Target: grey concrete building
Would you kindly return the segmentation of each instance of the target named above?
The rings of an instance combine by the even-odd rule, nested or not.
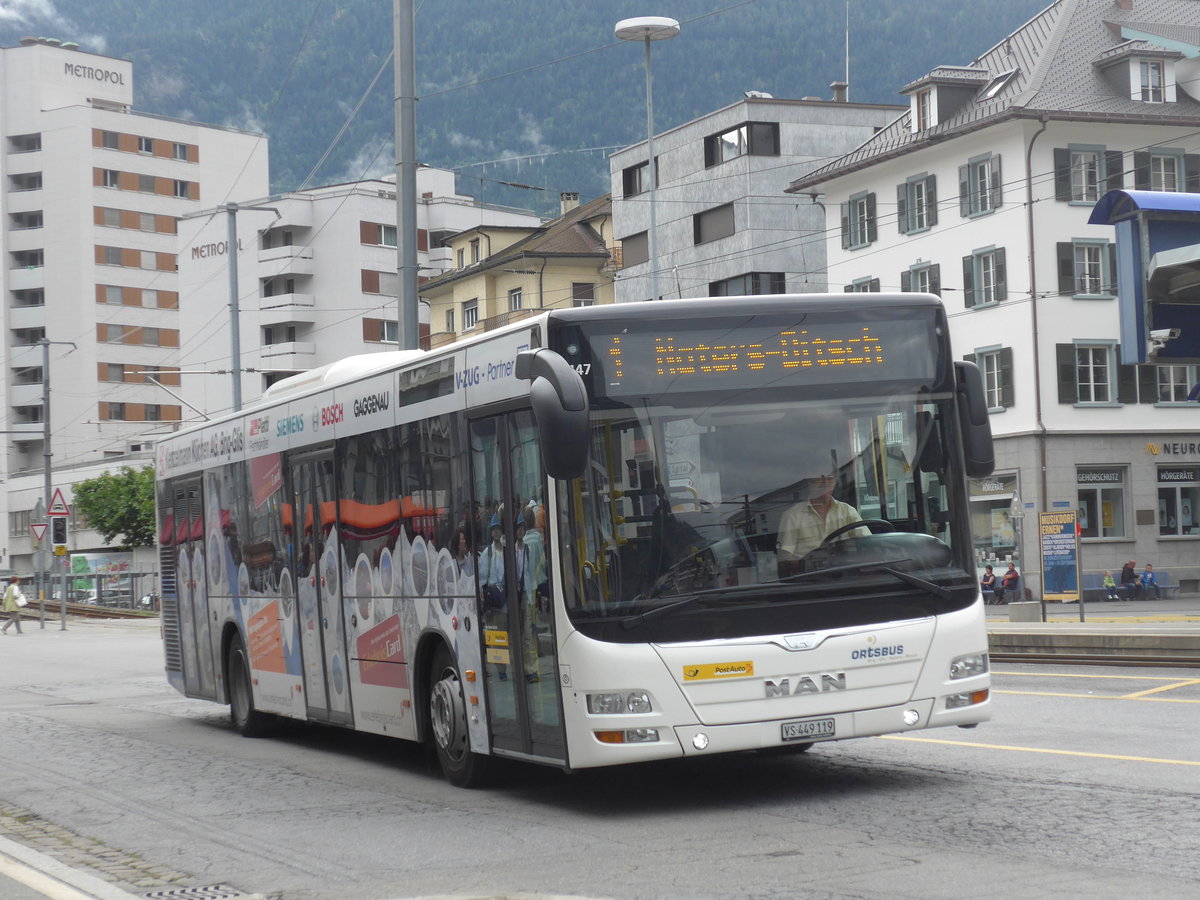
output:
[[[855,148],[904,112],[904,107],[844,102],[845,86],[835,82],[835,100],[779,99],[755,92],[733,104],[653,137],[658,177],[655,204],[657,224],[657,285],[659,296],[669,298],[745,294],[819,291],[826,289],[825,219],[820,196],[787,196],[783,190],[798,177]],[[614,232],[623,245],[615,286],[615,302],[647,300],[651,293],[648,232],[650,215],[647,145],[644,141],[615,153],[610,159]]]

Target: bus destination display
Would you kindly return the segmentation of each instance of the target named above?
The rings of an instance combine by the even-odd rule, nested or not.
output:
[[[927,333],[927,323],[910,321],[828,322],[781,327],[776,323],[748,322],[730,330],[663,327],[655,331],[595,335],[592,340],[592,356],[603,373],[606,394],[795,386],[843,381],[859,382],[917,378],[925,381],[935,376],[935,347],[917,335]]]

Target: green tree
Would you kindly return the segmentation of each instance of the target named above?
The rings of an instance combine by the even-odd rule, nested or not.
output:
[[[150,465],[138,470],[123,465],[116,474],[108,471],[97,477],[77,483],[73,490],[74,505],[86,517],[88,524],[98,532],[106,542],[112,542],[120,535],[123,539],[118,546],[122,549],[153,545],[156,536],[154,480],[154,469]]]

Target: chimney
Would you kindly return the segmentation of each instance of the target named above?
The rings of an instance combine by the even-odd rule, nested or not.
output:
[[[580,196],[578,192],[560,192],[560,215],[564,215],[571,210],[578,208]]]
[[[832,102],[845,103],[848,101],[848,82],[839,80],[831,83],[829,87],[833,92]]]

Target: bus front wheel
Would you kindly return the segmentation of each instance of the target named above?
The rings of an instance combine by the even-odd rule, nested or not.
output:
[[[270,733],[273,717],[257,710],[254,706],[250,676],[250,666],[245,646],[240,636],[235,636],[229,645],[226,669],[231,721],[235,729],[244,736],[253,738],[266,736]]]
[[[466,703],[459,671],[448,649],[444,645],[436,652],[431,668],[429,706],[430,728],[433,744],[441,770],[450,783],[460,787],[475,787],[484,783],[487,758],[471,752],[468,732]]]

